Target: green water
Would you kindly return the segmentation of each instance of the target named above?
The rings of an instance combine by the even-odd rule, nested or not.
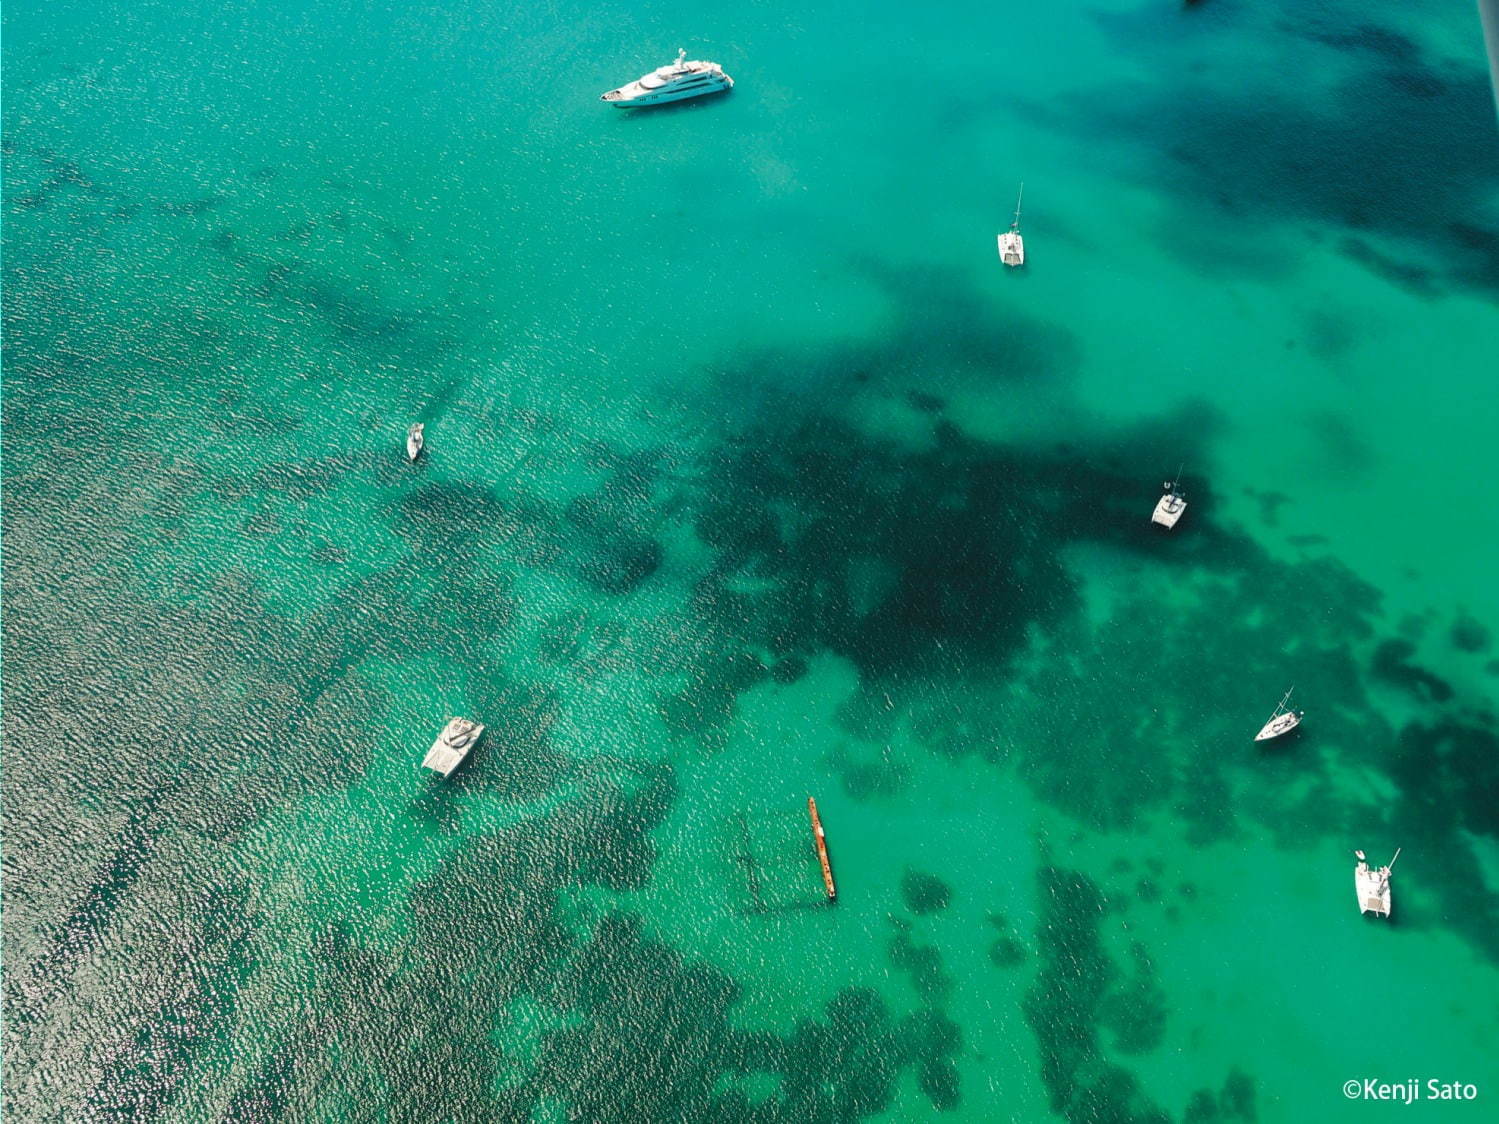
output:
[[[1474,13],[1435,5],[761,6],[313,7],[267,2],[220,6],[62,4],[4,13],[4,1102],[12,1120],[1246,1120],[1491,1118],[1499,1091],[1498,511],[1487,482],[1498,420],[1499,142]],[[735,75],[732,95],[648,113],[614,112],[596,94],[671,58],[679,44]],[[1345,1100],[1345,1080],[1471,1082],[1477,1101],[1409,1106]],[[489,726],[474,757],[444,783],[417,766],[445,719],[461,712]],[[1397,864],[1391,922],[1357,915],[1352,849]],[[1024,178],[1027,267],[1002,270],[993,244]],[[1169,535],[1148,525],[1159,482],[1183,464],[1189,512]],[[1308,719],[1286,745],[1249,741],[1291,683]],[[805,815],[812,794],[827,826],[840,900],[827,905]],[[404,430],[424,420],[429,453],[407,465]]]

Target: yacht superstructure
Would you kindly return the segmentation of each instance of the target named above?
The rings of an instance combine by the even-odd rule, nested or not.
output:
[[[621,108],[642,107],[691,98],[730,89],[735,84],[718,63],[699,60],[687,60],[685,49],[680,49],[676,60],[626,85],[602,94],[600,99]]]

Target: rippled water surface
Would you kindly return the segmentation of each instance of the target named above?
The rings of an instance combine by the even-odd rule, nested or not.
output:
[[[1345,1100],[1348,1078],[1464,1081],[1499,1099],[1498,513],[1488,484],[1499,417],[1499,137],[1472,10],[1431,4],[791,5],[349,5],[250,3],[9,6],[4,21],[4,1104],[11,1120],[1247,1120],[1384,1119],[1396,1109]],[[671,58],[679,44],[735,75],[731,95],[636,115],[602,106],[597,94]],[[1399,846],[1392,922],[1360,919],[1351,893],[1352,848],[1386,859]],[[487,723],[481,747],[447,782],[417,766],[451,714]],[[1299,736],[1261,748],[1249,740],[1288,685],[1308,716]],[[1023,178],[1028,266],[1004,271],[993,248]],[[1183,463],[1189,512],[1169,535],[1147,523],[1161,481]],[[816,796],[840,896],[827,905],[805,809]],[[404,431],[424,420],[428,454],[405,463]]]

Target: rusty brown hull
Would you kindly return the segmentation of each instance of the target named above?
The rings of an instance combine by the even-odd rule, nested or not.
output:
[[[827,896],[830,901],[836,900],[836,890],[827,849],[825,833],[820,820],[814,798],[809,797],[808,804],[817,852],[825,885]]]

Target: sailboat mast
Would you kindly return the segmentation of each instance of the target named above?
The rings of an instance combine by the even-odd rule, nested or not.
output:
[[[1018,230],[1021,208],[1021,204],[1023,197],[1023,181],[1021,181],[1019,191],[1017,195],[1017,205],[1014,214],[1014,218],[1012,222],[1012,230]]]
[[[1283,713],[1287,702],[1294,689],[1294,687],[1287,691],[1278,705],[1270,717],[1269,721],[1273,721]]]

